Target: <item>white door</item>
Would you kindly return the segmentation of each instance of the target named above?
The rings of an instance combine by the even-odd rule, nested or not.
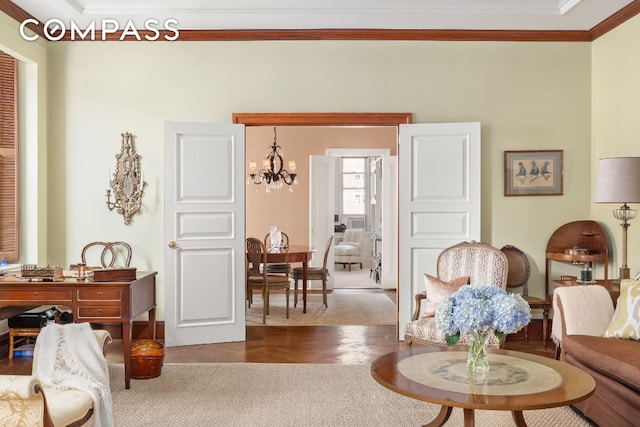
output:
[[[165,125],[165,212],[165,346],[176,346],[245,340],[245,257],[244,240],[245,230],[244,125],[168,122]]]
[[[321,268],[323,261],[324,253],[328,239],[334,232],[335,196],[335,174],[337,161],[337,157],[311,155],[310,160],[310,205],[309,226],[310,234],[309,239],[310,245],[317,249],[314,258],[308,265]],[[333,289],[334,253],[330,250],[327,265],[328,272],[327,289]],[[317,282],[311,281],[308,286],[322,286]]]
[[[398,223],[398,181],[397,156],[382,156],[382,193],[383,197],[382,208],[382,231],[381,236],[382,240],[381,257],[382,262],[381,271],[381,283],[383,288],[388,289],[397,289],[398,271],[398,241],[397,237]]]
[[[398,294],[399,314],[399,338],[404,339],[404,325],[409,322],[414,309],[414,295],[424,289],[423,273],[436,274],[436,260],[442,250],[461,241],[480,240],[480,123],[450,123],[446,124],[426,124],[400,125],[399,163],[400,167],[399,182],[399,241],[400,245]]]

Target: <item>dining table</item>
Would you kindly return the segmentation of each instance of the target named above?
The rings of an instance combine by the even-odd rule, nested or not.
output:
[[[267,263],[288,263],[301,262],[303,270],[302,290],[303,298],[303,313],[306,313],[307,305],[307,282],[308,262],[312,259],[316,249],[307,245],[290,245],[290,246],[278,248],[267,247]]]

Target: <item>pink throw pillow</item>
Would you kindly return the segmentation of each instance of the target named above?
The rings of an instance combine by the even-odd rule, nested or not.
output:
[[[462,286],[469,283],[469,277],[465,276],[453,279],[447,282],[441,280],[428,274],[424,274],[424,278],[426,287],[426,308],[423,317],[434,317],[435,315],[436,306],[444,299],[454,293]]]

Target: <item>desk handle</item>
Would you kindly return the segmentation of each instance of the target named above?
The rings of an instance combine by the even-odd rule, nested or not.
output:
[[[100,297],[102,296],[102,292],[97,292],[97,296]]]
[[[33,294],[34,296],[38,296],[38,292],[34,292]]]

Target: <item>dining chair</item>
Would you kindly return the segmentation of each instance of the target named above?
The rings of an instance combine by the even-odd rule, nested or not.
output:
[[[109,242],[96,241],[86,244],[83,248],[81,254],[81,262],[87,266],[87,253],[89,249],[95,246],[102,247],[102,251],[100,255],[100,264],[102,268],[114,267],[119,254],[123,257],[123,261],[122,266],[129,268],[132,256],[132,248],[128,243],[121,241]],[[119,251],[119,247],[123,247],[123,251]]]
[[[269,274],[265,268],[260,267],[267,264],[267,254],[266,247],[263,241],[255,238],[246,238],[247,269],[246,276],[246,284],[248,304],[250,309],[253,299],[253,290],[257,289],[261,291],[263,300],[263,324],[266,324],[266,317],[269,313],[269,304],[270,292],[273,290],[285,290],[286,296],[286,318],[289,319],[289,309],[290,281],[289,277],[281,274]]]
[[[323,266],[321,267],[307,267],[307,280],[322,280],[323,300],[324,305],[328,308],[327,295],[327,280],[329,273],[327,268],[328,258],[334,236],[331,235],[327,243],[324,255]],[[294,281],[294,308],[296,307],[297,303],[298,280],[303,280],[304,271],[302,267],[297,267],[292,270],[292,277]]]
[[[273,274],[282,274],[288,277],[291,271],[291,265],[288,263],[270,263],[266,265],[267,272]],[[282,239],[281,245],[285,247],[285,248],[289,246],[289,238],[287,234],[281,231]],[[267,233],[264,238],[264,243],[266,248],[270,248],[270,233]]]
[[[535,297],[528,295],[528,281],[530,274],[530,263],[526,254],[518,248],[512,245],[505,245],[500,249],[506,256],[508,260],[507,289],[512,289],[521,288],[521,295],[529,305],[531,309],[541,309],[543,316],[543,335],[542,339],[545,350],[547,347],[548,326],[549,314],[552,302],[544,298]],[[526,344],[528,341],[528,325],[524,327],[525,339]]]

